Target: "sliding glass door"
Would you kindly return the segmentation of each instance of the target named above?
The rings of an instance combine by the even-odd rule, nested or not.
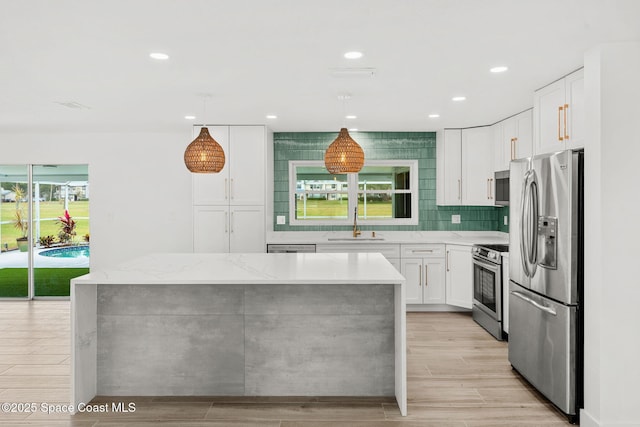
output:
[[[29,168],[25,165],[11,165],[9,166],[0,166],[0,240],[1,244],[0,261],[0,298],[27,298],[29,294],[29,274],[28,267],[29,263],[28,242],[29,211],[28,194],[28,172]]]
[[[89,273],[89,182],[87,165],[30,165],[26,166],[0,166],[0,176],[3,180],[2,235],[3,251],[0,255],[0,298],[15,297],[32,298],[69,297],[69,286],[71,278]],[[17,190],[16,202],[12,200],[16,191],[6,193],[6,188]],[[21,235],[26,235],[27,239],[21,244]],[[22,218],[22,226],[18,225],[18,217]],[[13,214],[12,220],[7,219]]]

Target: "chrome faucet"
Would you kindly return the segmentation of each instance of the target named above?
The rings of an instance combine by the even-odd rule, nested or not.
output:
[[[353,233],[353,237],[355,238],[357,237],[361,234],[361,230],[358,229],[357,222],[358,212],[358,208],[356,205],[355,210],[354,218]]]

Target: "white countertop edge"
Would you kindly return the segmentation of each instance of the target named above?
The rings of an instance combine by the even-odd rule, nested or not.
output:
[[[72,285],[91,284],[151,285],[206,284],[301,284],[404,284],[406,279],[379,253],[275,254],[255,253],[213,254],[205,253],[163,253],[145,255],[114,267],[92,272],[71,280]]]
[[[121,285],[123,286],[136,285],[228,285],[232,286],[237,285],[336,285],[394,285],[399,284],[404,285],[406,280],[395,279],[391,280],[342,279],[328,280],[312,280],[308,279],[294,280],[234,280],[233,282],[221,280],[183,280],[179,282],[175,280],[164,281],[154,280],[139,280],[133,279],[128,282],[117,279],[85,279],[77,278],[71,280],[71,285]]]
[[[360,238],[352,238],[350,231],[273,231],[267,233],[266,240],[267,244],[330,244],[334,245],[357,244],[367,244],[371,245],[380,244],[448,244],[467,245],[501,243],[508,244],[509,236],[508,232],[491,231],[375,231],[375,240],[366,240],[371,238],[371,231],[363,231]],[[332,239],[345,239],[343,240],[330,240]]]

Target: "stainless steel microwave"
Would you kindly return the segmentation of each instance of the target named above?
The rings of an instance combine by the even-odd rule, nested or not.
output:
[[[509,206],[509,170],[504,171],[495,172],[495,206]]]

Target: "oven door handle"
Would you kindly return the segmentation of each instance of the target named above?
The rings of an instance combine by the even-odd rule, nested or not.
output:
[[[510,294],[515,296],[527,302],[540,310],[549,314],[555,316],[557,315],[556,311],[551,308],[542,305],[530,298],[519,292],[515,291],[511,291]]]
[[[475,258],[472,258],[474,264],[478,265],[487,269],[493,272],[498,272],[500,268],[500,265],[488,263],[484,262],[479,259],[474,257]]]

